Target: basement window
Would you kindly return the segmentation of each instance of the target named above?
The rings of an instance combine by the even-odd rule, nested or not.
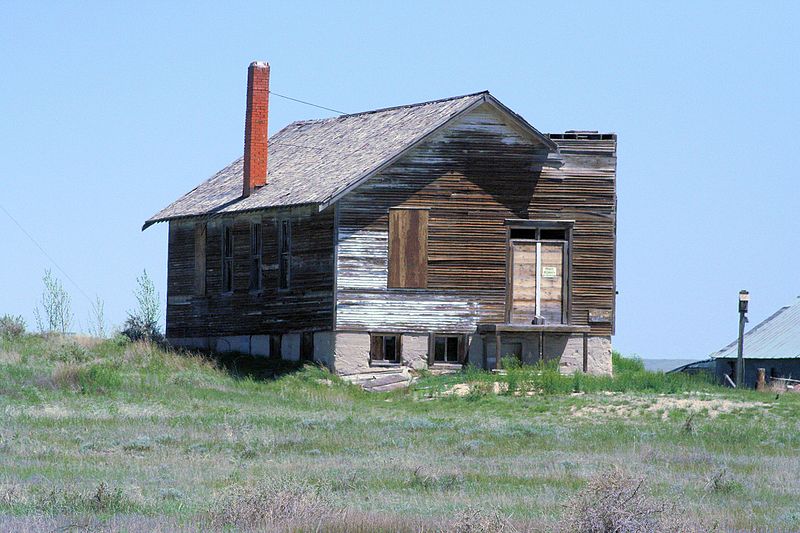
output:
[[[279,289],[285,290],[290,288],[291,278],[291,219],[279,220]]]
[[[460,363],[463,359],[464,344],[462,335],[435,335],[433,339],[433,352],[432,363]]]
[[[222,288],[222,292],[229,293],[233,291],[233,229],[231,225],[225,224],[222,229]]]
[[[370,340],[370,363],[396,364],[400,363],[401,345],[401,336],[394,334],[372,334]]]
[[[262,288],[262,253],[263,249],[262,242],[262,227],[260,222],[256,223],[252,223],[250,227],[250,268],[249,289],[252,291],[260,291]]]

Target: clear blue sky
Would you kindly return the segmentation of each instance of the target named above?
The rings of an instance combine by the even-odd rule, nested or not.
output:
[[[798,4],[554,2],[346,2],[348,3],[116,2],[0,2],[0,202],[91,297],[103,297],[110,322],[120,324],[132,302],[136,275],[146,267],[165,298],[167,225],[140,231],[143,220],[240,155],[242,148],[246,67],[254,58],[270,61],[274,91],[350,112],[444,97],[487,89],[544,132],[592,128],[619,134],[618,184],[619,200],[617,349],[647,357],[702,356],[730,341],[736,334],[736,294],[742,287],[752,291],[751,324],[800,295],[797,173],[800,148]],[[31,323],[44,269],[52,265],[1,211],[0,313],[23,314]],[[327,116],[327,112],[273,97],[269,124],[273,132],[293,120]],[[71,292],[78,321],[85,327],[90,303],[57,271]]]

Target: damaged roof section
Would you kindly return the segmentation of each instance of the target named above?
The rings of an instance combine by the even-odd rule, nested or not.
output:
[[[146,221],[143,230],[154,223],[180,218],[231,213],[269,208],[311,204],[326,207],[362,181],[392,162],[455,118],[486,102],[493,105],[550,151],[558,150],[553,142],[485,91],[479,93],[422,103],[341,116],[327,119],[294,122],[270,138],[268,149],[269,163],[267,185],[259,188],[247,197],[242,196],[243,158],[238,159]]]

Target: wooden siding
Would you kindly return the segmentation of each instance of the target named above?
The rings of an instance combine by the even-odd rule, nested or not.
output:
[[[310,207],[212,219],[207,223],[205,267],[206,296],[195,296],[195,220],[170,222],[167,303],[167,337],[198,337],[282,333],[292,331],[318,331],[331,329],[333,320],[333,208],[320,213]],[[291,288],[279,291],[278,246],[278,222],[288,217],[292,222]],[[222,240],[221,229],[225,222],[233,222],[234,245],[233,294],[222,294],[221,265]],[[250,240],[250,223],[261,222],[263,244],[262,263],[262,291],[249,291],[251,257]]]
[[[562,149],[560,158],[552,158],[485,104],[396,162],[393,166],[363,184],[339,202],[336,326],[339,330],[374,331],[422,331],[473,332],[479,323],[504,323],[506,290],[506,219],[574,220],[572,252],[570,323],[588,325],[588,310],[607,310],[613,314],[616,207],[615,187],[616,139],[612,136],[589,136],[585,139],[551,136]],[[393,207],[430,207],[428,243],[428,289],[388,289],[388,210]],[[612,332],[612,323],[591,323],[593,333],[607,335]]]

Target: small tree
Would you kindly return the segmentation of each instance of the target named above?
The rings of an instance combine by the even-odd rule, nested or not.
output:
[[[89,316],[89,327],[88,327],[90,335],[99,338],[106,338],[106,326],[104,316],[104,301],[98,296],[96,296],[96,300],[92,305]]]
[[[162,341],[163,337],[158,323],[160,318],[160,296],[145,269],[142,275],[137,278],[137,288],[133,291],[138,304],[136,309],[128,312],[128,317],[125,322],[122,334],[133,340],[146,340],[158,342]]]
[[[71,308],[71,299],[58,278],[53,276],[50,270],[46,269],[43,278],[44,288],[41,300],[34,310],[34,316],[40,331],[44,333],[59,332],[65,335],[69,329],[74,317]]]

